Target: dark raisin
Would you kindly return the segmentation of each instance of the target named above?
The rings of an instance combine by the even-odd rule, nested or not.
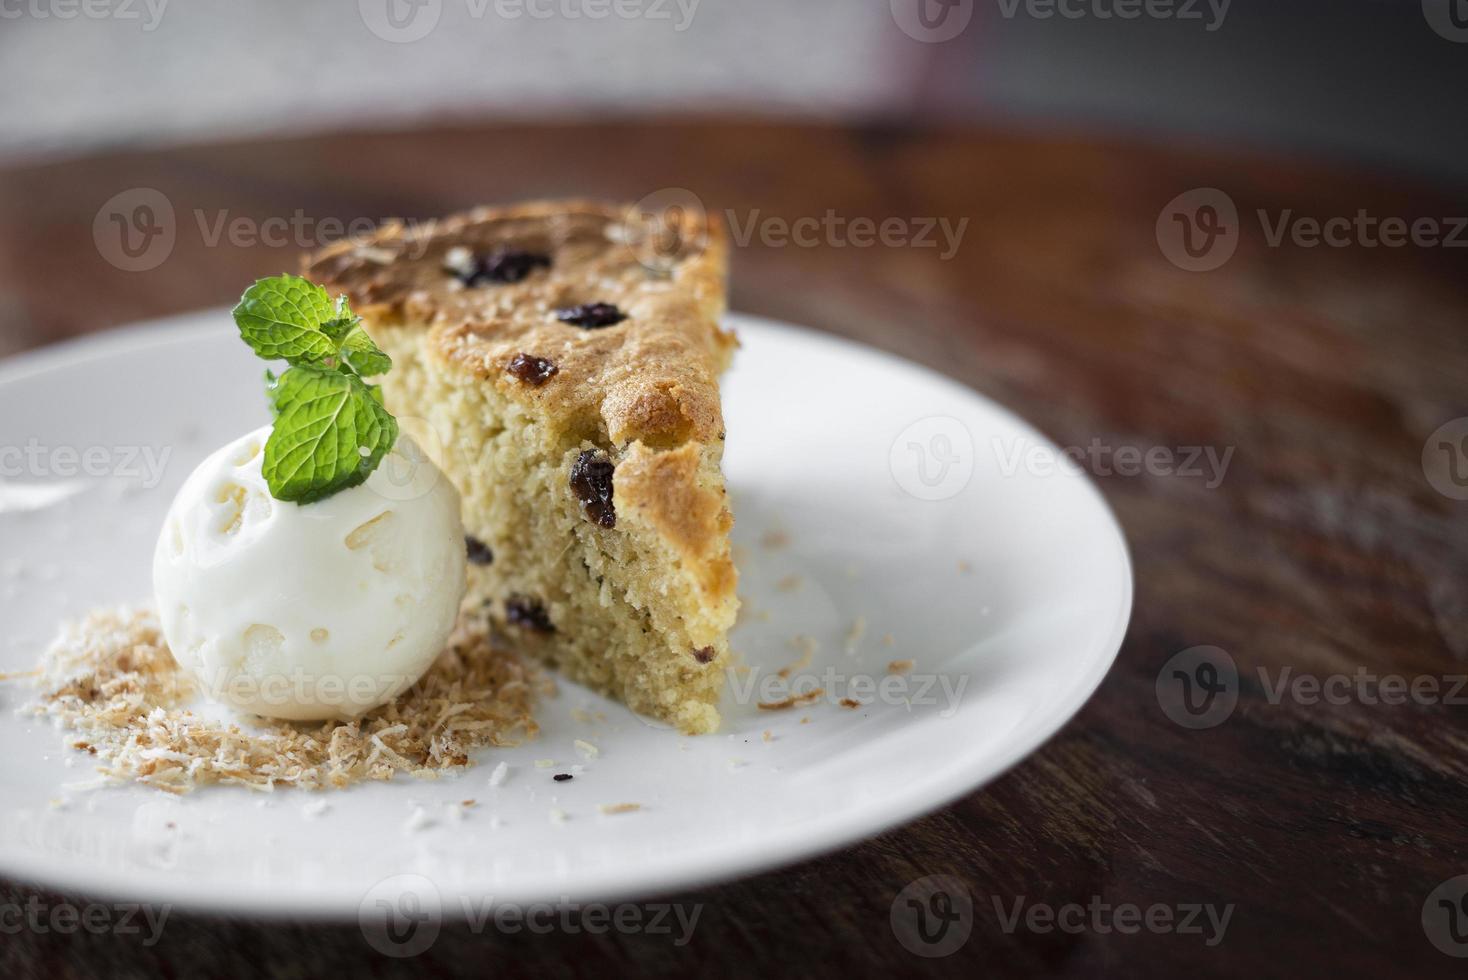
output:
[[[712,646],[708,646],[691,651],[694,657],[700,664],[708,664],[715,658],[715,652]]]
[[[542,385],[559,371],[555,363],[547,359],[518,352],[507,365],[506,371],[518,380],[538,387]]]
[[[613,499],[613,479],[614,465],[606,453],[599,450],[584,450],[577,458],[571,469],[569,484],[581,503],[587,518],[605,528],[615,528],[616,517]]]
[[[493,553],[491,548],[475,537],[466,535],[465,539],[466,543],[467,557],[469,563],[483,566],[493,564]]]
[[[590,329],[604,328],[622,322],[627,317],[616,305],[602,302],[596,302],[557,310],[555,315],[560,321]]]
[[[572,780],[573,775],[568,773],[558,773],[553,776],[554,781],[561,782]]]
[[[539,600],[532,597],[517,594],[509,597],[506,601],[506,620],[510,624],[545,633],[554,632],[554,628],[543,605]]]
[[[448,271],[459,279],[465,286],[475,287],[491,284],[517,283],[524,280],[535,268],[549,268],[552,260],[547,255],[515,249],[500,248],[484,256],[474,257],[460,264],[447,266]]]

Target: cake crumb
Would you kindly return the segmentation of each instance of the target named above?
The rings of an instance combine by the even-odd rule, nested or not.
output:
[[[606,804],[599,804],[598,809],[602,814],[611,815],[640,811],[642,808],[642,804],[633,802],[622,802],[624,803]]]
[[[889,632],[884,634],[882,638],[882,642],[884,646],[891,647],[895,645],[895,639],[892,633]]]
[[[551,759],[538,759],[534,761],[534,765],[538,768],[553,768],[556,764],[555,760]]]
[[[841,699],[840,704],[843,707],[850,709],[855,709],[862,706],[861,702],[853,698],[848,697]]]
[[[854,655],[861,640],[865,634],[867,626],[865,616],[857,616],[846,634],[844,642],[846,655]]]
[[[598,747],[591,743],[581,739],[576,739],[573,744],[576,749],[588,760],[594,759],[598,757],[600,753]]]
[[[551,807],[548,813],[549,822],[554,825],[558,825],[566,823],[570,816],[565,811],[556,807]]]
[[[891,661],[888,665],[888,672],[892,674],[904,674],[910,671],[914,666],[914,661],[909,659]]]
[[[957,563],[957,567],[960,574],[969,574],[972,570],[972,566],[968,561],[960,560]]]
[[[790,574],[780,579],[776,584],[777,590],[784,592],[795,592],[800,590],[803,584],[803,580],[801,576],[797,574]]]
[[[804,694],[792,695],[778,701],[757,703],[760,710],[784,710],[796,706],[800,706],[812,703],[822,697],[825,693],[823,688],[817,688]]]
[[[509,765],[505,762],[501,761],[496,766],[489,776],[488,783],[490,787],[498,787],[504,784],[507,778],[509,771]]]
[[[774,740],[774,736],[771,730],[767,729],[762,732],[762,741],[767,742],[771,742]]]
[[[778,550],[790,545],[790,535],[782,529],[771,529],[764,534],[761,539],[761,546],[768,550]]]
[[[804,725],[806,724],[810,724],[811,720],[810,716],[803,716],[800,720],[800,724]]]

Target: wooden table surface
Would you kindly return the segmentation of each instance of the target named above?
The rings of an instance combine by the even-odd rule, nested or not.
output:
[[[1433,943],[1467,954],[1433,889],[1468,870],[1468,720],[1454,678],[1468,671],[1468,506],[1468,431],[1436,429],[1468,412],[1468,233],[1449,218],[1468,213],[1468,197],[1332,166],[1259,157],[1225,147],[1162,149],[1113,139],[986,130],[854,129],[698,121],[540,128],[521,125],[329,136],[135,153],[0,171],[0,355],[142,318],[228,303],[248,278],[296,268],[297,253],[335,231],[325,219],[427,218],[477,203],[569,194],[626,200],[677,187],[766,230],[735,250],[731,305],[856,338],[934,367],[1007,404],[1066,446],[1233,450],[1221,482],[1179,472],[1096,476],[1130,537],[1137,584],[1132,626],[1113,669],[1086,709],[1047,746],[996,782],[929,817],[852,849],[782,871],[674,897],[705,906],[691,944],[645,935],[503,936],[450,927],[424,956],[399,962],[373,953],[357,929],[174,916],[156,947],[129,938],[17,934],[0,939],[4,976],[342,974],[599,976],[650,973],[1093,975],[1441,976],[1464,966]],[[900,944],[888,919],[898,891],[916,878],[955,875],[972,898],[971,936],[952,956],[920,959]],[[1075,932],[1004,920],[1018,899],[1039,906],[1233,907],[1223,939],[1159,927],[1125,934],[1100,912]],[[1236,708],[1210,728],[1176,724],[1170,658],[1197,645],[1223,648],[1236,666]],[[823,217],[828,212],[921,231],[924,219],[968,220],[957,250],[890,243],[862,247],[833,232],[802,245],[779,242],[766,218]],[[1216,248],[1238,247],[1216,270],[1187,271],[1170,202],[1196,187],[1221,190],[1240,215]],[[124,254],[104,207],[133,216],[140,188],[159,190],[175,212],[168,256]],[[1458,244],[1371,245],[1357,225],[1314,247],[1298,218],[1356,217],[1421,219]],[[1405,703],[1383,703],[1387,674],[1419,683]],[[1279,684],[1304,674],[1327,683],[1324,699]],[[11,883],[0,901],[25,901],[31,890]]]

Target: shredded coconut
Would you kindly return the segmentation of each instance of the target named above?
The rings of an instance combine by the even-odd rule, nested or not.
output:
[[[536,696],[554,689],[547,677],[491,644],[485,625],[472,621],[461,622],[446,649],[422,679],[398,700],[352,722],[298,723],[266,722],[250,728],[198,716],[185,706],[198,694],[190,677],[177,666],[163,639],[155,614],[147,609],[102,609],[65,628],[45,656],[34,710],[76,734],[67,744],[98,759],[98,771],[116,782],[130,779],[178,794],[211,784],[236,784],[263,791],[292,786],[309,790],[340,788],[362,780],[390,780],[399,772],[427,779],[474,764],[470,752],[483,747],[516,745],[539,731],[531,711]]]

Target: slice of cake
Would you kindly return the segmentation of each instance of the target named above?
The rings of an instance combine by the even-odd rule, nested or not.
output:
[[[369,241],[345,242],[308,258],[305,275],[334,293],[346,293],[374,339],[395,361],[382,386],[389,409],[411,430],[414,416],[426,422],[439,462],[461,492],[470,565],[469,596],[483,605],[507,638],[573,678],[691,734],[714,731],[737,603],[728,534],[732,525],[720,464],[725,434],[716,382],[737,343],[717,322],[724,309],[727,249],[722,228],[690,210],[646,217],[623,207],[581,202],[553,202],[475,211],[419,227],[387,225]]]

